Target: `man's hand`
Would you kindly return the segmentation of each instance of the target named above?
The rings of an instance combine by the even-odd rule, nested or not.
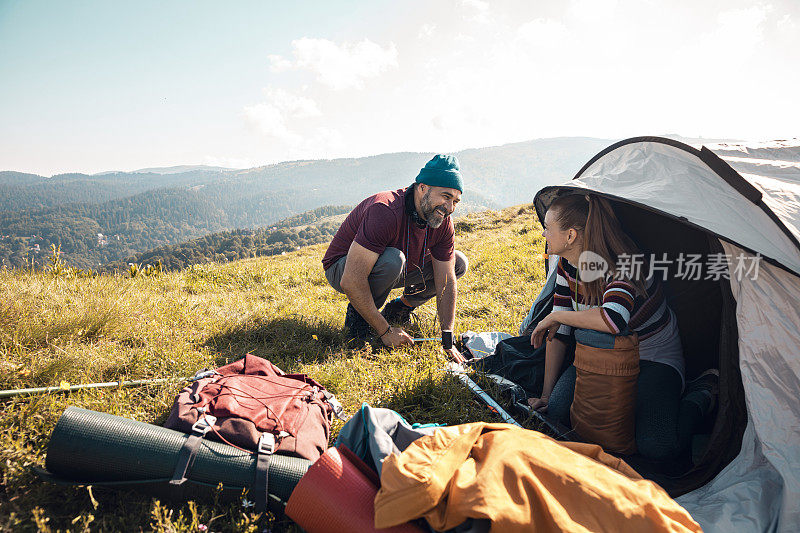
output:
[[[390,327],[388,332],[379,338],[386,347],[391,348],[406,344],[411,345],[413,344],[413,340],[401,327]]]
[[[532,332],[530,341],[534,348],[538,348],[541,346],[545,336],[548,341],[553,339],[557,331],[562,324],[553,318],[555,313],[550,313],[538,323],[536,327]]]
[[[447,354],[451,359],[460,364],[466,362],[466,361],[462,354],[458,350],[458,349],[454,347],[447,349],[442,348],[445,354]]]
[[[537,398],[528,398],[528,403],[530,407],[534,410],[541,412],[547,412],[547,409],[549,401],[549,397],[543,397]]]

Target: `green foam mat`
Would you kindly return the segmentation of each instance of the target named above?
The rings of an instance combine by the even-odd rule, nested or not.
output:
[[[151,482],[167,483],[173,474],[179,453],[188,435],[173,430],[104,413],[69,406],[59,420],[51,436],[47,451],[45,466],[52,480],[71,483],[108,485],[141,484]],[[203,439],[187,478],[193,485],[217,487],[221,482],[224,489],[241,491],[254,485],[256,466],[256,456],[226,444]],[[269,471],[269,495],[285,503],[311,463],[305,459],[276,454],[271,457]]]

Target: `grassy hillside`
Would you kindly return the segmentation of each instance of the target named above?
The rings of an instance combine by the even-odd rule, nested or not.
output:
[[[458,423],[498,419],[443,369],[445,358],[434,343],[391,351],[345,344],[342,328],[346,299],[326,285],[320,262],[325,249],[324,243],[279,256],[251,259],[225,264],[208,264],[158,276],[74,278],[45,272],[29,273],[0,270],[0,389],[121,380],[184,376],[240,358],[248,352],[270,359],[286,371],[308,373],[329,388],[352,414],[363,402],[395,409],[412,422]],[[172,384],[88,391],[0,401],[0,530],[105,530],[197,531],[200,523],[215,531],[293,531],[297,528],[281,517],[260,516],[233,505],[170,505],[140,494],[46,485],[31,472],[31,466],[43,464],[49,436],[61,412],[70,404],[161,425],[181,384]],[[457,331],[515,331],[543,282],[542,237],[531,206],[471,214],[457,223],[457,246],[470,258],[470,270],[459,283]],[[428,337],[438,333],[433,302],[419,309],[420,333]],[[334,422],[334,438],[342,423]]]

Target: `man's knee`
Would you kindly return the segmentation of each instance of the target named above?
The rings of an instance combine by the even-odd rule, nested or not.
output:
[[[378,258],[371,272],[370,276],[378,276],[386,279],[395,280],[401,276],[406,260],[405,255],[401,250],[391,247],[387,247],[384,251]]]
[[[459,278],[465,274],[469,266],[469,262],[466,256],[461,251],[455,250],[455,270],[456,278]]]

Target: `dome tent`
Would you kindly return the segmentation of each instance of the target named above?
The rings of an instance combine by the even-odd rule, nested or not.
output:
[[[664,137],[638,137],[615,143],[590,160],[570,182],[540,190],[533,201],[541,221],[549,205],[559,194],[590,193],[609,199],[623,226],[646,254],[662,261],[668,270],[666,296],[678,319],[686,358],[687,380],[709,368],[720,369],[719,409],[705,445],[697,451],[694,467],[673,477],[653,472],[652,476],[678,500],[707,531],[797,530],[800,520],[800,359],[800,240],[800,141],[776,142],[758,145],[718,144],[699,149]],[[700,279],[688,279],[679,272],[689,254],[717,259],[716,273],[702,272]],[[522,328],[552,295],[553,260],[549,279]],[[653,464],[631,462],[644,473],[650,474]]]

